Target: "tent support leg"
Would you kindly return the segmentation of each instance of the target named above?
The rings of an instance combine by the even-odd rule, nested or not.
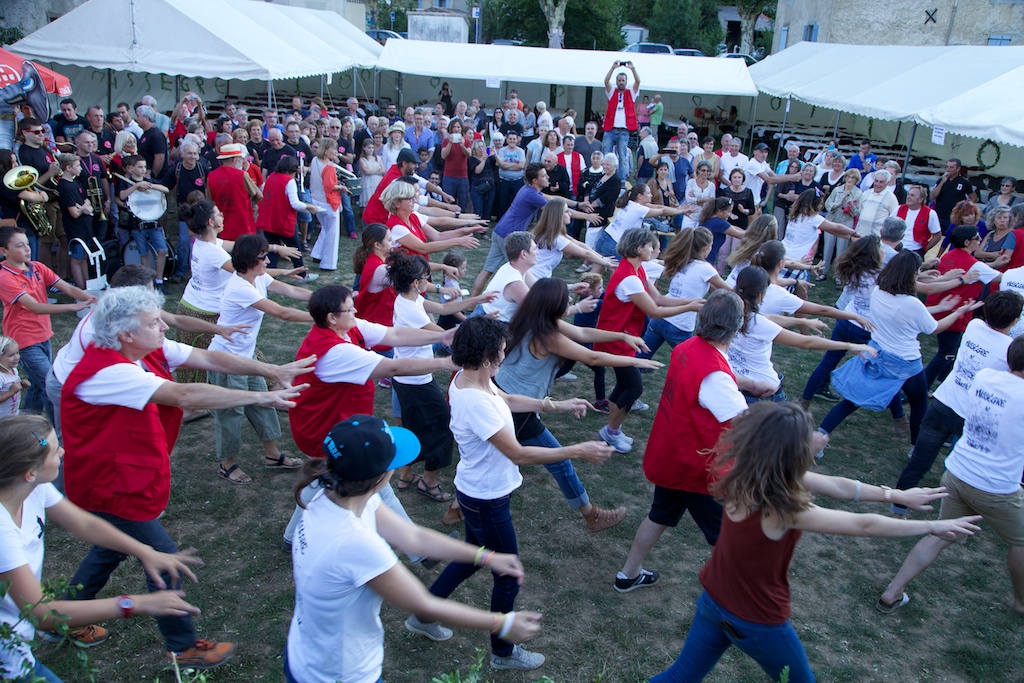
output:
[[[912,128],[903,165],[902,174],[902,179],[905,184],[906,181],[906,177],[915,137],[917,128],[917,123],[915,122]]]
[[[750,154],[753,146],[754,130],[756,118],[758,99],[758,95],[755,95],[752,99],[751,114],[748,126],[748,155]]]
[[[107,68],[107,112],[109,112],[113,109],[112,100],[112,69]]]
[[[268,80],[267,83],[267,107],[272,109],[272,92],[273,88],[272,81]]]
[[[774,164],[773,165],[777,167],[784,140],[784,135],[785,127],[790,109],[791,99],[787,96],[786,106],[779,136],[779,141],[776,152]]]
[[[841,111],[837,111],[836,121],[833,134],[833,138],[838,138],[838,130],[840,123]]]

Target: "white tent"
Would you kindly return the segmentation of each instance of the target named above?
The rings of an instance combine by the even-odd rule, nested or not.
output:
[[[504,82],[550,84],[569,86],[602,86],[605,74],[614,60],[632,60],[640,76],[642,89],[646,92],[687,93],[754,97],[758,92],[743,60],[629,53],[474,44],[443,43],[408,40],[388,40],[377,64],[378,69],[410,74],[482,81],[496,79]]]
[[[329,13],[236,0],[90,0],[11,46],[11,50],[26,58],[99,69],[212,78],[248,80],[274,80],[332,73],[373,64],[374,50],[369,39],[356,41],[315,16]]]
[[[1024,147],[1024,120],[1020,108],[1024,98],[1024,47],[956,46],[925,47],[909,46],[866,46],[801,42],[752,66],[749,71],[760,92],[782,98],[792,98],[817,106],[884,120],[912,122],[932,127],[943,126],[948,132],[979,138],[988,138]]]

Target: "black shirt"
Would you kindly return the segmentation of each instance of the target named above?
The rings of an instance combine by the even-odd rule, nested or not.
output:
[[[521,123],[511,124],[506,121],[499,127],[499,131],[505,136],[507,137],[509,131],[511,130],[516,132],[521,138],[523,134],[524,129]]]
[[[62,137],[68,142],[73,142],[78,133],[89,128],[88,122],[86,118],[80,115],[74,120],[69,120],[65,118],[63,114],[58,114],[52,118],[51,127],[55,137]]]
[[[24,190],[11,190],[0,182],[0,218],[7,219],[17,218],[17,226],[27,229],[31,229],[31,224],[25,215],[21,212],[21,208],[19,194]]]
[[[197,190],[205,192],[207,188],[206,178],[211,170],[209,164],[206,159],[200,158],[193,169],[187,169],[181,161],[170,167],[160,180],[160,184],[174,191],[179,206],[185,203],[189,194]]]
[[[101,159],[96,154],[91,154],[86,157],[79,157],[82,168],[81,173],[77,176],[76,181],[82,188],[87,197],[90,184],[90,178],[95,178],[94,186],[100,188],[101,192],[103,187],[103,180],[106,179],[106,172]],[[101,202],[106,200],[106,196],[101,194]],[[96,217],[100,216],[98,209],[95,213]]]
[[[69,240],[76,238],[87,240],[91,235],[92,217],[83,213],[74,218],[69,211],[70,207],[83,205],[89,202],[82,185],[75,181],[60,179],[58,183],[58,197],[65,232]]]
[[[950,178],[941,188],[935,200],[935,209],[941,224],[945,226],[949,224],[951,212],[957,203],[969,197],[974,191],[973,186],[966,177],[959,175],[954,178]]]
[[[570,194],[570,179],[567,171],[564,166],[556,165],[554,168],[548,171],[549,181],[549,186],[543,190],[545,194],[569,198]]]
[[[158,127],[154,126],[144,132],[138,143],[138,154],[144,158],[150,171],[154,171],[154,160],[157,155],[164,155],[164,164],[167,164],[168,143],[167,139],[161,130]]]
[[[34,148],[24,144],[20,148],[18,154],[21,164],[32,166],[39,172],[40,176],[48,172],[50,165],[56,160],[52,153],[45,147]]]
[[[104,127],[99,133],[88,129],[95,134],[97,138],[97,154],[103,156],[115,154],[114,144],[115,140],[115,136],[114,132]]]
[[[361,153],[362,148],[365,141],[372,138],[372,136],[364,127],[364,129],[357,131],[354,136],[355,148],[357,155]]]
[[[261,168],[266,176],[275,171],[278,162],[282,157],[289,156],[297,158],[295,149],[286,143],[279,149],[274,149],[271,145],[267,144],[261,157]]]

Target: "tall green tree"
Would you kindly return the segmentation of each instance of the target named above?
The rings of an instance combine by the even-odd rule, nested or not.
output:
[[[565,7],[564,36],[563,47],[581,49],[619,50],[625,45],[620,32],[621,8],[617,0],[568,0]],[[484,3],[483,32],[485,41],[490,42],[496,39],[519,39],[532,46],[548,46],[550,25],[542,12],[538,12],[538,0],[495,0]]]
[[[755,27],[758,17],[763,14],[774,21],[777,6],[774,2],[770,4],[762,0],[736,0],[735,4],[741,20],[741,38],[740,51],[749,55],[753,52]]]
[[[651,19],[650,39],[655,42],[667,43],[679,48],[696,48],[708,55],[714,55],[717,44],[721,42],[723,34],[718,18],[718,4],[712,0],[654,0]]]

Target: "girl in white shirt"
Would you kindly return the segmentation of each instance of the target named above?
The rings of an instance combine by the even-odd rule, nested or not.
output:
[[[550,199],[544,207],[537,222],[532,231],[538,248],[537,262],[527,271],[536,279],[543,279],[551,276],[565,255],[582,259],[587,263],[602,265],[613,269],[615,262],[600,255],[585,244],[567,235],[567,226],[572,222],[567,203],[561,199]]]
[[[169,556],[137,541],[106,521],[81,509],[63,497],[52,484],[58,474],[64,452],[53,429],[44,417],[36,415],[15,415],[0,420],[0,443],[4,443],[4,456],[0,461],[0,581],[7,585],[7,593],[0,605],[0,620],[13,629],[14,640],[0,648],[0,669],[7,671],[4,680],[60,680],[44,665],[34,658],[30,645],[37,629],[55,633],[68,628],[70,637],[87,638],[95,644],[107,638],[107,631],[93,623],[136,615],[159,616],[198,615],[200,610],[185,602],[177,591],[161,590],[145,595],[134,595],[88,600],[49,600],[44,597],[40,583],[44,553],[45,525],[47,516],[85,542],[137,557],[147,572],[160,588],[167,588],[162,576],[169,575],[176,582],[182,573],[195,581],[196,577],[187,565],[201,563],[189,550]],[[32,621],[23,613],[26,605]]]
[[[786,257],[799,261],[813,257],[816,252],[819,236],[822,230],[840,237],[852,239],[855,234],[853,229],[825,219],[820,214],[825,200],[818,188],[803,191],[791,207],[783,243],[786,248]],[[808,279],[808,271],[792,271],[788,269],[781,274],[785,278]]]
[[[409,143],[404,140],[404,134],[406,129],[404,123],[399,121],[391,125],[388,130],[388,137],[387,142],[381,149],[381,158],[385,172],[396,163],[399,152],[403,149],[411,149]]]
[[[363,142],[358,163],[361,180],[361,192],[358,205],[365,207],[377,188],[386,169],[383,159],[376,152],[373,138],[366,138]]]
[[[20,414],[19,401],[21,391],[29,386],[28,380],[23,380],[18,373],[17,367],[20,362],[20,350],[16,341],[10,337],[0,336],[0,418]]]
[[[643,219],[666,216],[677,216],[693,210],[692,205],[682,204],[676,207],[651,205],[652,196],[650,187],[646,184],[636,184],[615,202],[618,210],[596,243],[595,250],[604,257],[617,258],[616,245],[628,229],[643,227]],[[604,272],[602,267],[594,272]]]

